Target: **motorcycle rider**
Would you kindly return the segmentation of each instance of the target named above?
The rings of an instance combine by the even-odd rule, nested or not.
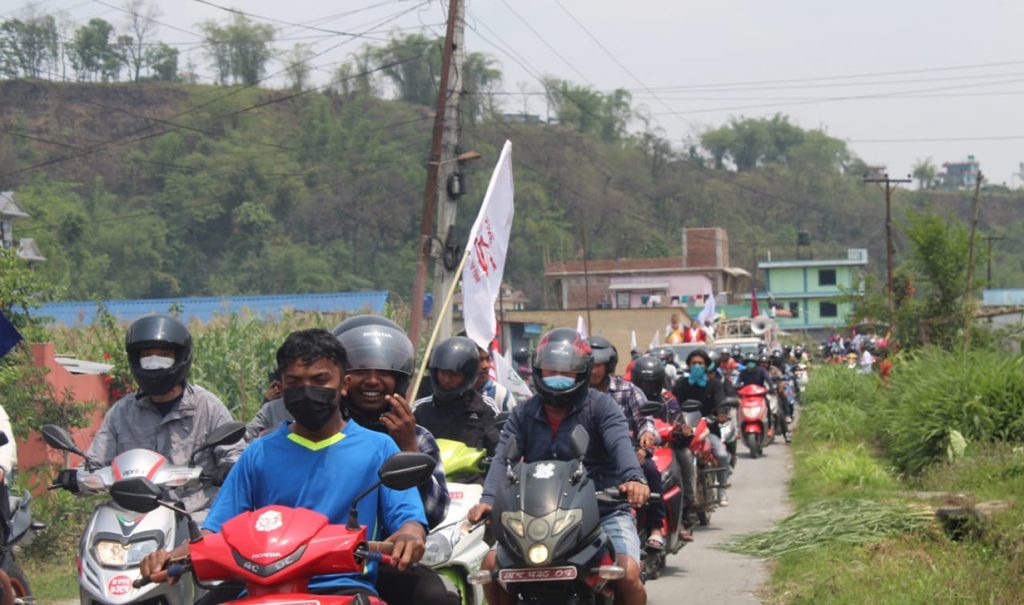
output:
[[[643,392],[635,385],[615,375],[618,359],[617,349],[603,336],[592,336],[587,339],[592,349],[593,363],[590,379],[590,388],[606,393],[619,404],[626,417],[631,433],[639,444],[637,455],[649,487],[654,493],[661,493],[663,487],[660,474],[650,455],[650,449],[659,442],[653,420],[643,415],[640,409],[647,399]],[[665,540],[661,530],[661,522],[665,517],[664,506],[660,503],[648,503],[649,514],[648,519],[654,517],[658,524],[651,530],[648,546],[655,548],[664,548]]]
[[[171,464],[188,465],[193,451],[198,448],[209,433],[232,420],[231,414],[217,396],[203,388],[187,381],[193,360],[192,336],[186,326],[171,315],[154,314],[137,319],[126,330],[125,345],[130,369],[139,387],[137,391],[121,398],[108,411],[86,454],[86,458],[102,466],[108,466],[117,455],[134,448],[142,448],[162,454]],[[213,475],[215,484],[220,484],[245,445],[241,442],[204,451],[196,457],[195,462]],[[216,487],[208,486],[175,496],[192,512],[206,508],[216,491]],[[61,471],[63,477],[75,470]]]
[[[759,365],[759,360],[757,355],[751,352],[744,355],[744,367],[741,371],[738,380],[738,389],[751,384],[755,384],[763,387],[767,389],[771,389],[771,377],[767,370]],[[765,363],[767,363],[767,358],[764,359]]]
[[[696,400],[701,403],[700,415],[704,417],[712,416],[725,399],[725,393],[721,382],[713,372],[709,373],[708,369],[712,363],[710,355],[702,349],[695,349],[687,356],[688,375],[678,378],[672,390],[678,401]],[[709,438],[713,453],[721,469],[718,473],[719,484],[724,486],[728,483],[729,469],[728,465],[729,457],[728,452],[718,435],[712,434]],[[725,488],[720,488],[719,493],[721,506],[728,506],[728,501]]]
[[[609,510],[602,508],[602,527],[614,545],[618,564],[625,569],[625,577],[612,583],[616,603],[643,605],[646,601],[646,592],[641,582],[639,565],[640,549],[638,535],[628,506],[639,507],[645,503],[650,492],[636,458],[629,436],[627,422],[619,406],[608,395],[589,388],[593,358],[589,344],[573,328],[558,328],[542,336],[535,353],[533,371],[538,393],[525,403],[514,409],[505,426],[495,458],[502,461],[508,439],[514,436],[523,449],[525,463],[551,458],[552,453],[561,450],[575,426],[583,426],[591,437],[584,461],[588,474],[598,490],[616,486],[629,502]],[[506,474],[502,464],[491,464],[481,500],[468,515],[470,522],[479,522],[491,509],[498,489]],[[492,582],[485,586],[488,604],[497,605],[511,602],[511,598],[498,583]],[[496,569],[496,554],[492,548],[480,568],[491,570]]]
[[[531,385],[532,375],[532,370],[530,366],[530,351],[528,346],[519,346],[514,349],[512,355],[515,370],[527,385]]]
[[[497,405],[490,398],[482,395],[473,388],[477,380],[480,368],[478,348],[475,342],[468,338],[456,336],[445,340],[435,346],[429,361],[429,373],[433,394],[416,401],[413,407],[416,422],[429,430],[437,439],[450,439],[464,443],[470,447],[487,449],[488,455],[493,455],[501,432],[495,426]]]
[[[376,483],[378,470],[386,459],[400,450],[392,438],[343,419],[339,406],[346,352],[331,333],[318,328],[290,333],[275,355],[282,375],[284,402],[294,421],[251,443],[228,476],[203,525],[204,533],[217,533],[225,522],[242,513],[273,504],[311,509],[327,516],[331,524],[344,524],[355,497]],[[400,571],[421,559],[425,546],[426,520],[420,500],[414,490],[394,490],[382,486],[358,502],[359,521],[369,528],[368,540],[380,540],[383,534],[394,544],[392,555]],[[363,573],[316,576],[309,583],[311,593],[378,596],[374,586],[377,565],[369,564]],[[159,550],[146,556],[139,567],[144,576],[162,569],[170,559],[188,555],[188,544],[171,551]],[[339,478],[324,490],[325,477]],[[226,586],[221,597],[231,599],[230,591]]]
[[[492,365],[492,351],[478,346],[478,352],[480,360],[479,373],[474,386],[476,391],[492,400],[496,404],[496,413],[509,412],[517,403],[511,392],[504,386],[491,379],[490,372]]]
[[[346,359],[341,401],[343,416],[370,430],[390,435],[401,451],[426,453],[437,461],[431,482],[417,486],[430,529],[444,521],[450,501],[445,474],[438,445],[433,435],[425,427],[417,425],[411,409],[404,397],[414,370],[414,352],[412,344],[404,332],[383,322],[366,323],[360,321],[346,326],[343,321],[333,332],[345,351]],[[378,568],[377,590],[385,602],[393,604],[413,603],[455,605],[459,602],[457,591],[450,590],[434,570],[425,566],[399,571],[387,566]]]

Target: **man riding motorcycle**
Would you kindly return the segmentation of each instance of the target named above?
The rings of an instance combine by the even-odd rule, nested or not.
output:
[[[533,364],[534,380],[539,393],[514,409],[505,426],[495,459],[503,459],[509,438],[514,437],[522,449],[525,463],[548,459],[568,450],[568,438],[576,426],[582,426],[591,437],[583,460],[588,474],[599,491],[614,486],[627,497],[629,503],[602,509],[602,527],[614,546],[618,563],[625,571],[625,576],[613,583],[616,603],[643,605],[646,601],[646,592],[640,580],[640,546],[637,532],[628,506],[640,507],[645,503],[650,492],[638,463],[630,440],[627,421],[619,406],[608,395],[589,388],[593,361],[590,345],[571,328],[559,328],[545,334],[538,344]],[[470,513],[469,522],[478,522],[492,509],[495,496],[506,472],[502,465],[494,464],[489,469],[481,501]],[[511,597],[498,582],[490,582],[485,587],[488,602],[492,605],[511,603]],[[496,569],[496,555],[493,549],[482,563],[482,570]]]
[[[708,369],[711,365],[711,359],[708,353],[702,349],[696,349],[689,354],[686,360],[688,373],[678,379],[673,387],[673,394],[678,401],[696,400],[701,402],[701,416],[712,416],[725,399],[725,394],[722,383],[714,373],[708,373]],[[719,436],[712,434],[709,438],[715,458],[723,469],[718,472],[719,485],[727,485],[729,473],[729,454]],[[725,489],[720,489],[720,506],[728,506],[728,501]]]
[[[202,444],[207,435],[222,425],[232,421],[231,414],[216,395],[197,385],[187,382],[193,358],[192,339],[187,327],[175,318],[168,315],[149,315],[136,320],[127,328],[125,344],[130,369],[139,387],[137,391],[118,400],[107,413],[86,454],[86,458],[102,466],[109,465],[115,456],[134,448],[142,448],[160,453],[172,464],[189,465],[192,452]],[[213,475],[218,485],[242,450],[243,442],[234,445],[205,450],[194,461]],[[207,507],[217,488],[210,486],[177,496],[189,511],[199,511]],[[62,471],[62,478],[75,470]]]

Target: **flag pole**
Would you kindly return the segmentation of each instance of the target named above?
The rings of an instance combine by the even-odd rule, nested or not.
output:
[[[454,294],[460,283],[460,279],[453,279],[435,322],[426,348],[406,399],[411,403],[415,400],[432,350],[439,333],[443,316],[450,311]],[[453,275],[461,276],[470,253],[471,249],[468,245],[464,251],[463,256]],[[465,304],[463,311],[465,313]]]

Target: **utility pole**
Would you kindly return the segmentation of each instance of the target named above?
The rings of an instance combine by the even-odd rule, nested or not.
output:
[[[974,257],[975,249],[975,237],[980,210],[980,190],[983,179],[983,173],[979,170],[976,180],[973,203],[972,221],[969,240],[967,275],[965,293],[965,312],[963,334],[963,347],[966,352],[969,345],[973,294]]]
[[[885,225],[886,237],[887,271],[888,320],[890,332],[894,330],[895,303],[894,305],[893,260],[894,252],[891,227],[892,223],[891,208],[891,193],[901,184],[913,182],[909,177],[905,179],[891,179],[887,173],[881,178],[864,176],[864,183],[884,183],[885,187],[886,213]]]
[[[412,306],[409,335],[415,349],[419,347],[419,339],[423,316],[423,304],[428,260],[434,229],[434,218],[437,194],[438,175],[440,166],[446,109],[449,92],[448,84],[453,55],[456,24],[461,4],[461,0],[450,0],[444,50],[438,92],[437,108],[434,119],[431,149],[427,166],[427,174],[421,222],[420,239],[417,254],[417,264],[412,293]],[[441,313],[440,308],[434,312]]]
[[[999,236],[987,236],[983,238],[987,243],[987,273],[986,286],[990,288],[992,287],[992,241],[999,241],[1005,239],[1005,237]]]
[[[591,310],[589,280],[588,261],[587,229],[585,219],[581,221],[581,236],[583,247],[583,261],[586,311],[587,317],[587,331],[588,335],[592,333]]]
[[[445,44],[452,56],[448,70],[447,102],[445,106],[441,153],[439,159],[436,187],[437,205],[437,235],[442,244],[442,260],[434,264],[434,301],[442,301],[453,282],[460,278],[453,273],[459,263],[464,247],[458,239],[454,228],[459,198],[462,194],[462,177],[458,172],[461,165],[462,156],[458,156],[461,131],[460,101],[463,84],[462,78],[464,57],[464,2],[454,2],[457,9],[451,44]],[[437,338],[445,339],[451,336],[453,315],[450,309],[439,310],[436,316],[441,323]]]

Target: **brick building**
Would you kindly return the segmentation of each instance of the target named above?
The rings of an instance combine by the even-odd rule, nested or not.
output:
[[[681,256],[662,258],[628,258],[609,260],[588,260],[585,273],[583,261],[552,261],[545,264],[545,278],[556,299],[547,301],[551,307],[562,309],[603,308],[616,309],[697,305],[702,305],[706,296],[712,292],[718,295],[743,292],[750,288],[750,274],[742,269],[729,266],[728,241],[726,230],[717,227],[687,229],[682,233]]]

